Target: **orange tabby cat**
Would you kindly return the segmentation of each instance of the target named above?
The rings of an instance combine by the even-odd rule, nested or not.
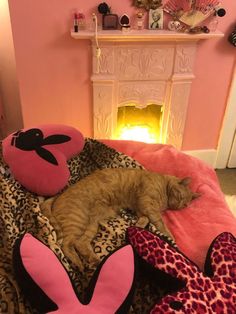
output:
[[[178,209],[184,207],[197,195],[188,188],[189,178],[182,179],[167,175],[162,175],[149,171],[138,169],[117,168],[109,169],[98,170],[71,186],[60,195],[43,203],[41,207],[44,214],[50,219],[59,235],[62,230],[62,248],[65,254],[74,263],[82,267],[81,261],[78,256],[77,251],[89,261],[92,262],[96,259],[90,244],[97,232],[99,221],[117,216],[121,208],[128,208],[136,214],[141,224],[145,221],[144,216],[162,232],[167,234],[169,233],[162,220],[161,212],[166,209]]]

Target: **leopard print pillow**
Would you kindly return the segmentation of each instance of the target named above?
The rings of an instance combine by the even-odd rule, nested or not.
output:
[[[151,269],[155,269],[161,271],[178,280],[182,286],[173,293],[165,296],[159,299],[151,311],[152,314],[165,314],[174,313],[179,310],[182,313],[203,313],[214,314],[224,313],[231,314],[235,313],[236,295],[236,238],[230,233],[224,232],[217,236],[210,246],[206,260],[205,267],[205,274],[201,272],[197,265],[192,262],[162,238],[146,230],[134,227],[128,228],[128,239],[139,255]]]

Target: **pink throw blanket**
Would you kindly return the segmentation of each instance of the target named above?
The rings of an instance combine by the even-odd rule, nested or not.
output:
[[[149,144],[131,141],[113,140],[102,140],[103,143],[135,159],[147,169],[153,171],[165,174],[174,175],[181,178],[188,177],[192,177],[191,189],[201,194],[199,198],[195,200],[186,208],[176,211],[168,210],[164,213],[163,218],[166,224],[172,233],[179,248],[185,255],[203,269],[206,255],[210,244],[216,236],[225,231],[230,232],[236,237],[236,220],[226,204],[224,197],[219,185],[218,179],[214,170],[202,161],[177,150],[173,146],[158,144]]]

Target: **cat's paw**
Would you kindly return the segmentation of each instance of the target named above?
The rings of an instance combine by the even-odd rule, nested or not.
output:
[[[94,253],[92,254],[90,254],[87,258],[87,260],[91,266],[97,266],[101,261],[98,256]]]
[[[149,221],[148,217],[144,216],[140,217],[139,216],[138,220],[135,225],[136,227],[145,228],[149,223]]]
[[[76,250],[82,257],[85,261],[92,265],[97,265],[100,261],[99,257],[93,252],[91,244],[86,243],[86,240],[85,242],[80,240],[76,241],[75,246]]]

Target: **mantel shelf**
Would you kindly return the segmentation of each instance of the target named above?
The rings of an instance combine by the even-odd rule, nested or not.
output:
[[[146,30],[131,30],[128,32],[123,32],[120,30],[98,30],[98,40],[107,41],[116,41],[129,42],[134,41],[138,42],[151,41],[196,41],[204,39],[219,38],[223,37],[224,35],[222,32],[218,31],[207,33],[202,33],[194,34],[175,32],[170,31],[166,30],[150,30],[144,29]],[[74,39],[79,39],[81,40],[86,39],[93,40],[95,37],[95,33],[92,31],[85,31],[73,32],[72,30],[71,35]]]

